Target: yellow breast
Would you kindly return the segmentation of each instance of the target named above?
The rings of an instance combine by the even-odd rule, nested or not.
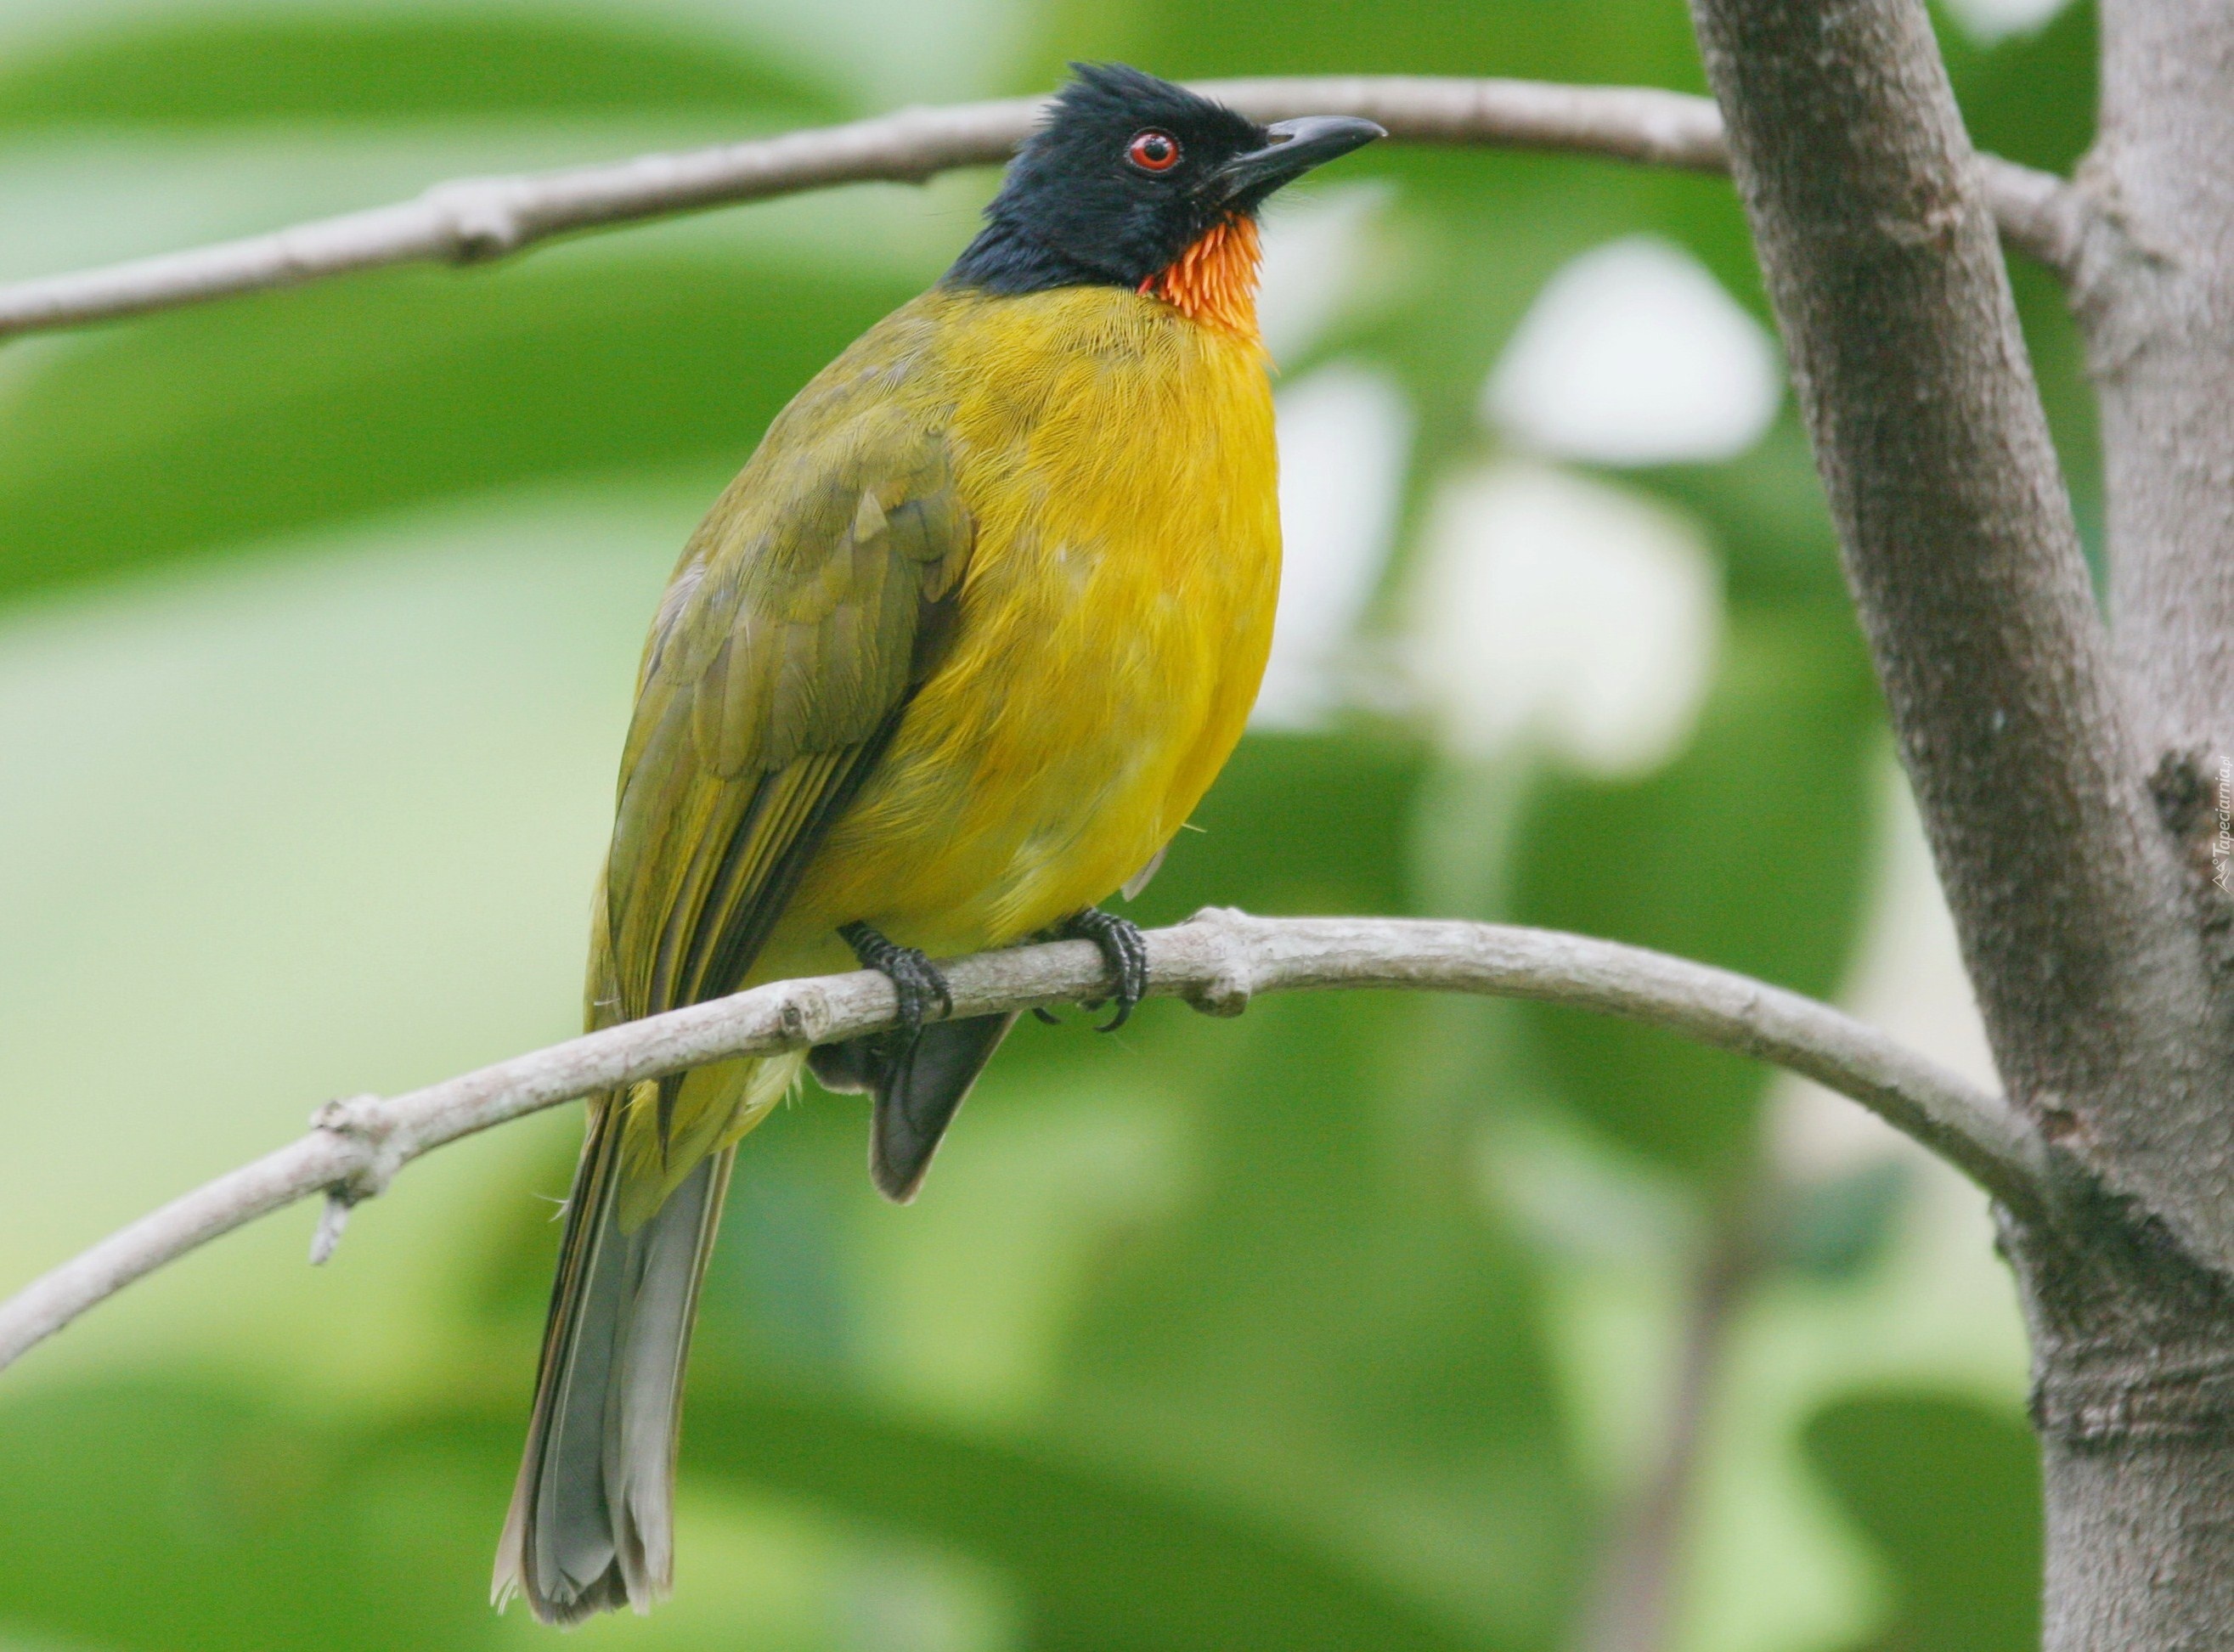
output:
[[[801,963],[833,924],[862,917],[899,941],[944,954],[1008,943],[1109,896],[1177,832],[1238,741],[1269,650],[1280,567],[1272,410],[1263,353],[1251,339],[1191,320],[1168,304],[1113,288],[1074,288],[1010,298],[937,291],[918,302],[937,354],[957,484],[977,526],[953,650],[917,694],[877,774],[817,855],[756,976]]]

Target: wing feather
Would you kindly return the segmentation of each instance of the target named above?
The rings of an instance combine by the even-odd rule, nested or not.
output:
[[[864,781],[953,621],[953,597],[973,537],[937,421],[894,407],[885,397],[809,400],[804,428],[779,426],[694,539],[662,604],[647,650],[622,774],[617,823],[606,872],[602,946],[591,978],[609,1002],[591,1006],[593,1025],[643,1015],[733,990],[750,968],[816,846]]]

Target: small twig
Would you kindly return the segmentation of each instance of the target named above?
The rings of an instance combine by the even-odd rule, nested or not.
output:
[[[1686,1545],[1718,1392],[1743,1315],[1764,1272],[1765,1257],[1760,1231],[1760,1190],[1751,1182],[1717,1201],[1705,1246],[1685,1295],[1682,1323],[1651,1464],[1632,1501],[1618,1513],[1584,1618],[1579,1652],[1662,1652],[1676,1642]]]
[[[1042,103],[1026,99],[899,112],[846,125],[587,167],[443,182],[410,200],[208,246],[0,286],[0,337],[113,319],[392,264],[488,261],[559,234],[861,181],[920,182],[945,170],[1002,162],[1029,131]],[[1203,88],[1262,121],[1306,114],[1351,114],[1377,120],[1399,140],[1441,145],[1497,145],[1591,153],[1644,164],[1720,173],[1728,167],[1720,117],[1708,100],[1649,88],[1578,87],[1513,80],[1372,76],[1206,82]],[[2010,243],[2060,270],[2073,253],[2069,186],[2055,176],[1988,157],[1982,164],[1986,187]]]
[[[1826,1005],[1749,978],[1635,947],[1556,932],[1460,922],[1364,918],[1263,919],[1212,908],[1188,923],[1147,935],[1150,995],[1182,997],[1211,1015],[1238,1015],[1256,992],[1352,988],[1448,990],[1558,1002],[1663,1026],[1710,1044],[1784,1065],[1853,1098],[1954,1163],[1996,1198],[2023,1213],[2039,1211],[2044,1179],[2039,1140],[2009,1106]],[[134,1280],[222,1234],[309,1196],[330,1192],[345,1205],[379,1194],[402,1164],[445,1143],[561,1102],[735,1056],[774,1053],[887,1029],[896,1018],[892,988],[882,975],[861,972],[768,986],[584,1036],[390,1100],[365,1096],[322,1107],[311,1133],[142,1218],[0,1304],[0,1368]],[[1101,955],[1089,942],[1065,942],[974,956],[944,966],[957,1017],[1108,996]]]
[[[343,1233],[354,1203],[349,1195],[342,1192],[329,1188],[310,1247],[309,1260],[312,1266],[321,1266],[335,1254]]]

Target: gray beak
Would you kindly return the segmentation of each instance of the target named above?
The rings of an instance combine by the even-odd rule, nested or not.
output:
[[[1214,175],[1226,204],[1243,210],[1253,207],[1274,191],[1317,167],[1387,135],[1384,128],[1370,120],[1338,116],[1317,116],[1280,121],[1265,128],[1271,141],[1264,147],[1236,156]]]

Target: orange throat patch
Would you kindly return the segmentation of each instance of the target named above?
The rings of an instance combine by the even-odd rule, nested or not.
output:
[[[1194,321],[1255,343],[1261,343],[1256,306],[1262,250],[1256,220],[1245,216],[1224,219],[1205,232],[1164,271],[1143,283],[1139,291],[1168,303]]]

